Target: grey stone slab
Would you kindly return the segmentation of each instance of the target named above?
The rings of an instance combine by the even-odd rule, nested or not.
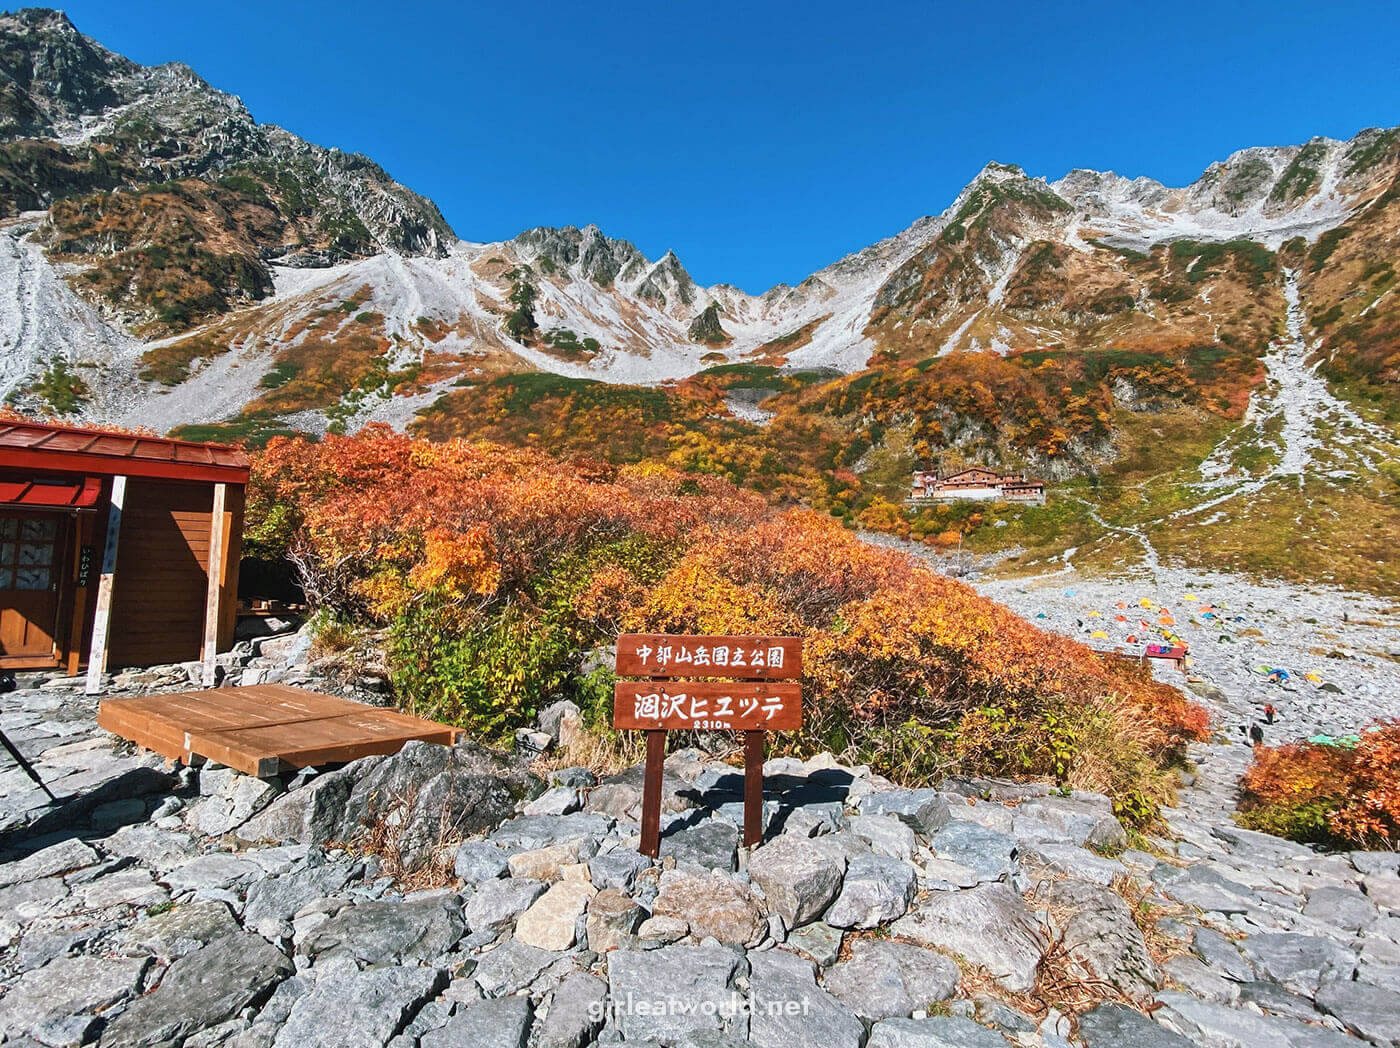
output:
[[[618,1029],[626,1041],[653,1041],[667,1044],[731,1037],[742,1040],[746,1026],[742,1013],[736,1013],[733,981],[744,963],[742,953],[717,945],[684,946],[672,945],[645,952],[615,951],[607,956],[610,1002],[618,1010]],[[635,1007],[638,1001],[647,1003],[645,1009]]]
[[[984,966],[1002,986],[1013,992],[1026,992],[1032,988],[1044,948],[1041,933],[1033,915],[1015,892],[998,882],[960,891],[934,893],[917,903],[911,912],[891,925],[893,932],[916,943],[946,950],[962,956],[971,963]]]
[[[950,1016],[936,1016],[923,1019],[889,1018],[873,1025],[866,1048],[1008,1048],[1008,1041],[999,1033],[967,1018]]]
[[[505,997],[470,1004],[460,1010],[441,1028],[424,1034],[419,1041],[420,1048],[524,1048],[529,1039],[534,1016],[530,1000],[525,997]]]
[[[863,1024],[833,996],[816,985],[814,967],[811,962],[780,950],[768,950],[750,955],[750,984],[753,1006],[750,1022],[749,1041],[760,1048],[782,1048],[820,1044],[827,1048],[860,1048],[865,1032]]]
[[[1079,1032],[1087,1048],[1193,1048],[1192,1042],[1133,1009],[1117,1003],[1104,1003],[1080,1015]]]
[[[446,985],[446,975],[439,970],[425,967],[385,967],[326,976],[312,990],[296,1000],[274,1043],[274,1048],[381,1048],[430,999]]]
[[[858,939],[853,942],[849,959],[833,966],[824,976],[823,985],[857,1015],[868,1020],[910,1015],[916,1010],[951,997],[959,984],[959,971],[955,963],[941,953],[906,943],[877,939]]]

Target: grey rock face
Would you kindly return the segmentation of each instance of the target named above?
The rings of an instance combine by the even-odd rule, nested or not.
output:
[[[838,959],[844,936],[843,931],[823,922],[814,922],[790,933],[785,941],[789,947],[809,957],[824,969],[835,963]]]
[[[274,1042],[275,1048],[381,1048],[425,1002],[441,990],[447,981],[444,973],[432,968],[385,967],[325,977],[308,993],[297,1000]]]
[[[559,815],[568,814],[580,810],[582,803],[577,790],[569,787],[559,786],[550,789],[524,807],[523,814],[527,816],[534,815]]]
[[[537,1048],[580,1048],[591,1041],[602,1025],[603,1017],[600,1011],[607,998],[607,983],[585,972],[575,972],[565,977],[555,992],[540,1032]]]
[[[100,858],[93,849],[76,838],[69,838],[16,861],[0,864],[0,887],[62,874],[96,864]]]
[[[589,901],[586,923],[586,931],[589,950],[595,953],[603,953],[627,944],[646,915],[640,904],[616,888],[604,888]]]
[[[1292,992],[1312,998],[1324,980],[1337,979],[1349,980],[1354,973],[1356,964],[1354,955],[1332,940],[1293,933],[1263,933],[1246,937],[1239,945],[1240,951],[1259,971]]]
[[[528,1043],[533,1019],[533,1011],[530,1000],[525,997],[506,997],[501,999],[481,1001],[467,1006],[455,1015],[440,1029],[426,1033],[418,1040],[421,1048],[523,1048]]]
[[[992,881],[1008,877],[1014,867],[1014,857],[1017,850],[1017,843],[1014,837],[969,821],[953,820],[930,836],[930,847],[936,856],[959,864],[970,869],[983,881]]]
[[[293,972],[291,960],[261,937],[244,932],[223,937],[173,962],[155,990],[137,1000],[104,1031],[102,1043],[110,1048],[143,1045],[184,1038],[236,1016],[244,1007],[264,1001],[276,984]]]
[[[817,987],[812,963],[780,950],[770,950],[752,955],[750,981],[753,1004],[749,1035],[750,1042],[763,1048],[785,1048],[789,1046],[820,1044],[829,1048],[859,1048],[865,1032],[862,1023],[827,992]]]
[[[249,887],[243,917],[245,924],[257,930],[263,922],[289,921],[303,907],[316,900],[339,892],[348,882],[353,871],[349,863],[339,862],[300,869],[279,876],[266,878],[256,881]]]
[[[839,928],[872,928],[903,916],[913,899],[916,891],[916,877],[913,867],[905,861],[888,856],[871,854],[852,857],[847,867],[840,894],[824,916],[827,923]]]
[[[1305,915],[1337,928],[1353,931],[1361,930],[1376,921],[1378,917],[1375,905],[1359,890],[1337,886],[1325,886],[1313,890],[1303,911]]]
[[[1099,850],[1120,850],[1127,844],[1127,836],[1120,822],[1113,816],[1111,805],[1107,798],[1088,794],[1076,794],[1070,797],[1051,796],[1028,801],[1019,806],[1017,814],[1035,818],[1058,828],[1067,834],[1074,843]]]
[[[1105,1002],[1080,1016],[1080,1033],[1088,1048],[1193,1048],[1190,1041],[1148,1018],[1135,1010],[1119,1004]]]
[[[179,905],[168,911],[142,920],[119,933],[117,940],[122,946],[146,950],[161,958],[171,959],[183,956],[213,941],[238,932],[240,928],[226,904],[220,901],[206,900]]]
[[[950,818],[948,801],[935,789],[900,789],[869,794],[861,800],[859,810],[862,815],[891,815],[910,826],[915,832],[928,836],[947,824]]]
[[[589,813],[573,813],[565,815],[544,815],[522,816],[504,823],[489,834],[490,839],[510,850],[532,850],[572,840],[599,839],[606,836],[615,821],[607,816]]]
[[[1007,1040],[995,1031],[962,1017],[936,1016],[924,1019],[890,1018],[877,1023],[873,1026],[866,1048],[1008,1048]]]
[[[1201,928],[1196,931],[1191,948],[1210,968],[1226,978],[1239,982],[1248,982],[1255,978],[1253,966],[1242,956],[1237,946],[1219,932],[1208,928]]]
[[[1379,1045],[1400,1045],[1400,992],[1366,984],[1338,979],[1324,983],[1317,992],[1316,1001],[1318,1008],[1340,1020],[1348,1030],[1360,1037]]]
[[[1090,975],[1111,985],[1133,998],[1148,997],[1155,991],[1158,978],[1144,938],[1124,900],[1111,890],[1080,881],[1066,880],[1055,884],[1047,892],[1048,899],[1071,910],[1063,925],[1063,941],[1069,956]]]
[[[405,864],[411,868],[427,856],[443,831],[469,834],[488,829],[510,816],[517,800],[526,794],[530,778],[520,764],[464,739],[452,747],[412,740],[396,754],[369,765],[363,774],[356,774],[338,822],[328,837],[318,838],[317,844],[332,839],[354,841],[374,820],[396,816],[401,820],[402,831],[399,845]],[[343,770],[355,768],[360,762],[354,762]]]
[[[955,993],[959,980],[959,972],[955,963],[940,953],[903,943],[883,940],[858,940],[853,944],[850,959],[832,967],[824,978],[824,986],[858,1016],[870,1020],[909,1015],[931,1003],[948,999]]]
[[[488,881],[481,884],[463,909],[463,916],[468,927],[472,932],[499,931],[508,926],[537,899],[545,892],[547,885],[537,881],[508,878]]]
[[[846,855],[839,846],[826,838],[809,839],[786,834],[755,849],[749,860],[748,874],[763,890],[770,911],[780,914],[788,928],[798,927],[819,917],[836,896],[840,888],[846,864]]]
[[[617,951],[608,955],[608,975],[610,999],[619,1008],[618,1029],[626,1041],[654,1041],[659,1043],[692,1042],[704,1038],[743,1037],[743,1017],[734,1013],[733,981],[743,962],[741,954],[718,945],[685,946],[676,945],[645,952]],[[630,996],[631,1002],[646,1001],[648,1008],[624,1007]]]
[[[47,1017],[63,1018],[93,1014],[140,993],[150,962],[149,958],[105,958],[89,955],[56,958],[44,966],[26,972],[0,1000],[0,1034],[17,1039]]]
[[[498,997],[514,993],[532,982],[558,958],[558,954],[512,939],[482,955],[472,976],[486,997]]]
[[[588,863],[590,878],[595,886],[601,889],[615,888],[624,892],[632,892],[638,874],[651,866],[651,859],[628,847],[618,847],[607,853],[595,856]]]
[[[737,867],[738,830],[732,823],[718,818],[708,818],[695,825],[668,829],[663,833],[660,850],[662,858],[673,857],[678,865],[693,865],[708,870],[734,871]]]
[[[444,954],[463,936],[464,923],[454,901],[449,899],[429,899],[412,902],[367,902],[345,908],[302,940],[297,953],[314,956],[338,949],[366,964],[383,964],[425,960]]]
[[[1036,971],[1043,953],[1042,939],[1034,917],[1019,896],[1000,882],[961,891],[936,893],[919,902],[909,914],[894,923],[892,931],[917,943],[947,950],[962,956],[971,963],[985,966],[1000,984],[1013,992],[1026,992],[1032,988]]]
[[[848,827],[856,837],[866,842],[875,853],[910,861],[914,856],[917,846],[917,840],[912,829],[893,815],[873,815],[860,814],[849,820]]]
[[[508,854],[501,846],[491,841],[469,841],[462,844],[457,851],[454,862],[454,874],[464,881],[472,884],[505,876],[508,871]]]

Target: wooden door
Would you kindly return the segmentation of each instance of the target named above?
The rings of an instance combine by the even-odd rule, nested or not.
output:
[[[62,576],[62,556],[66,519],[54,514],[0,511],[0,659],[12,664],[22,660],[47,661],[53,658]]]

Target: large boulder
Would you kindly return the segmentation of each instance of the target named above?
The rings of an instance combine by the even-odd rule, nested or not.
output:
[[[1000,1034],[965,1017],[945,1016],[935,1016],[921,1019],[890,1018],[874,1024],[866,1048],[1008,1048],[1008,1041]]]
[[[1148,1018],[1138,1011],[1116,1003],[1103,1003],[1080,1016],[1079,1032],[1088,1048],[1192,1048],[1192,1042]]]
[[[1109,984],[1131,998],[1149,998],[1157,988],[1158,976],[1143,935],[1125,901],[1113,891],[1084,881],[1065,880],[1052,884],[1046,891],[1046,899],[1069,912],[1062,925],[1062,940],[1068,959],[1093,978]]]
[[[474,933],[485,932],[499,932],[508,926],[546,891],[547,885],[539,881],[505,878],[483,882],[464,907],[463,916],[469,929]]]
[[[1017,817],[1029,817],[1045,823],[1063,832],[1073,843],[1101,851],[1118,851],[1127,845],[1127,835],[1120,822],[1113,814],[1111,800],[1101,795],[1075,791],[1070,797],[1049,796],[1026,801],[1016,809]]]
[[[683,920],[697,939],[712,937],[723,943],[741,945],[758,942],[768,927],[761,904],[748,885],[734,877],[717,871],[705,873],[677,869],[662,873],[659,892],[653,904],[653,916]]]
[[[888,815],[896,817],[920,834],[928,836],[947,824],[950,818],[950,807],[946,798],[935,789],[890,789],[862,797],[859,808],[861,815]]]
[[[962,891],[936,892],[917,903],[912,911],[891,926],[894,933],[911,941],[961,955],[970,963],[985,967],[1000,985],[1017,994],[1033,989],[1037,969],[1044,953],[1044,943],[1034,916],[1019,896],[1004,884],[997,882]]]
[[[672,945],[649,951],[615,951],[607,955],[609,991],[612,1002],[631,1002],[632,1007],[621,1009],[616,1019],[624,1041],[651,1041],[663,1044],[688,1043],[721,1043],[724,1037],[742,1038],[745,1017],[735,1007],[733,981],[745,962],[740,952],[714,944],[695,946]]]
[[[859,939],[852,942],[850,958],[832,967],[824,978],[824,986],[860,1017],[870,1020],[909,1015],[931,1003],[949,999],[954,993],[960,980],[956,963],[940,953],[910,944],[878,939]]]
[[[474,1048],[524,1048],[529,1040],[533,1017],[533,1010],[529,997],[506,997],[472,1003],[457,1011],[443,1027],[426,1033],[419,1040],[420,1048],[460,1048],[465,1045]]]
[[[833,996],[816,985],[814,967],[811,962],[781,950],[770,950],[751,954],[750,990],[753,1003],[748,1042],[761,1048],[787,1048],[791,1046],[820,1044],[826,1048],[860,1048],[865,1032],[863,1024]]]
[[[839,892],[846,866],[846,854],[840,844],[824,837],[812,839],[792,834],[784,834],[754,850],[749,859],[748,873],[763,891],[770,911],[779,914],[788,928],[794,928],[819,918]]]
[[[105,1029],[101,1042],[104,1048],[124,1048],[180,1040],[236,1016],[243,1008],[264,1002],[275,986],[294,971],[291,961],[263,938],[245,932],[223,937],[173,962],[156,989],[134,1002]]]
[[[917,881],[914,869],[908,862],[885,855],[870,854],[854,856],[848,863],[840,894],[827,912],[825,922],[838,928],[873,928],[903,916],[915,896]]]
[[[1345,1025],[1348,1030],[1360,1037],[1379,1045],[1400,1045],[1400,992],[1358,982],[1339,979],[1322,984],[1316,996],[1316,1003],[1319,1009],[1335,1017]]]
[[[517,802],[527,795],[536,783],[520,762],[463,738],[453,747],[415,740],[409,742],[396,754],[376,760],[355,776],[336,826],[328,828],[330,835],[313,841],[318,844],[331,840],[354,841],[375,824],[388,822],[404,865],[411,869],[426,860],[446,837],[469,835],[489,829],[511,815]]]

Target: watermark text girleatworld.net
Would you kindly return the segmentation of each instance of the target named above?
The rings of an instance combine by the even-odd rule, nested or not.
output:
[[[808,998],[755,1000],[753,996],[735,992],[725,996],[701,999],[656,995],[637,995],[629,990],[625,995],[608,1000],[590,1003],[588,1010],[590,1021],[602,1021],[610,1016],[615,1020],[628,1016],[651,1017],[670,1017],[701,1016],[725,1019],[748,1015],[760,1014],[772,1017],[809,1015],[811,1006]]]

